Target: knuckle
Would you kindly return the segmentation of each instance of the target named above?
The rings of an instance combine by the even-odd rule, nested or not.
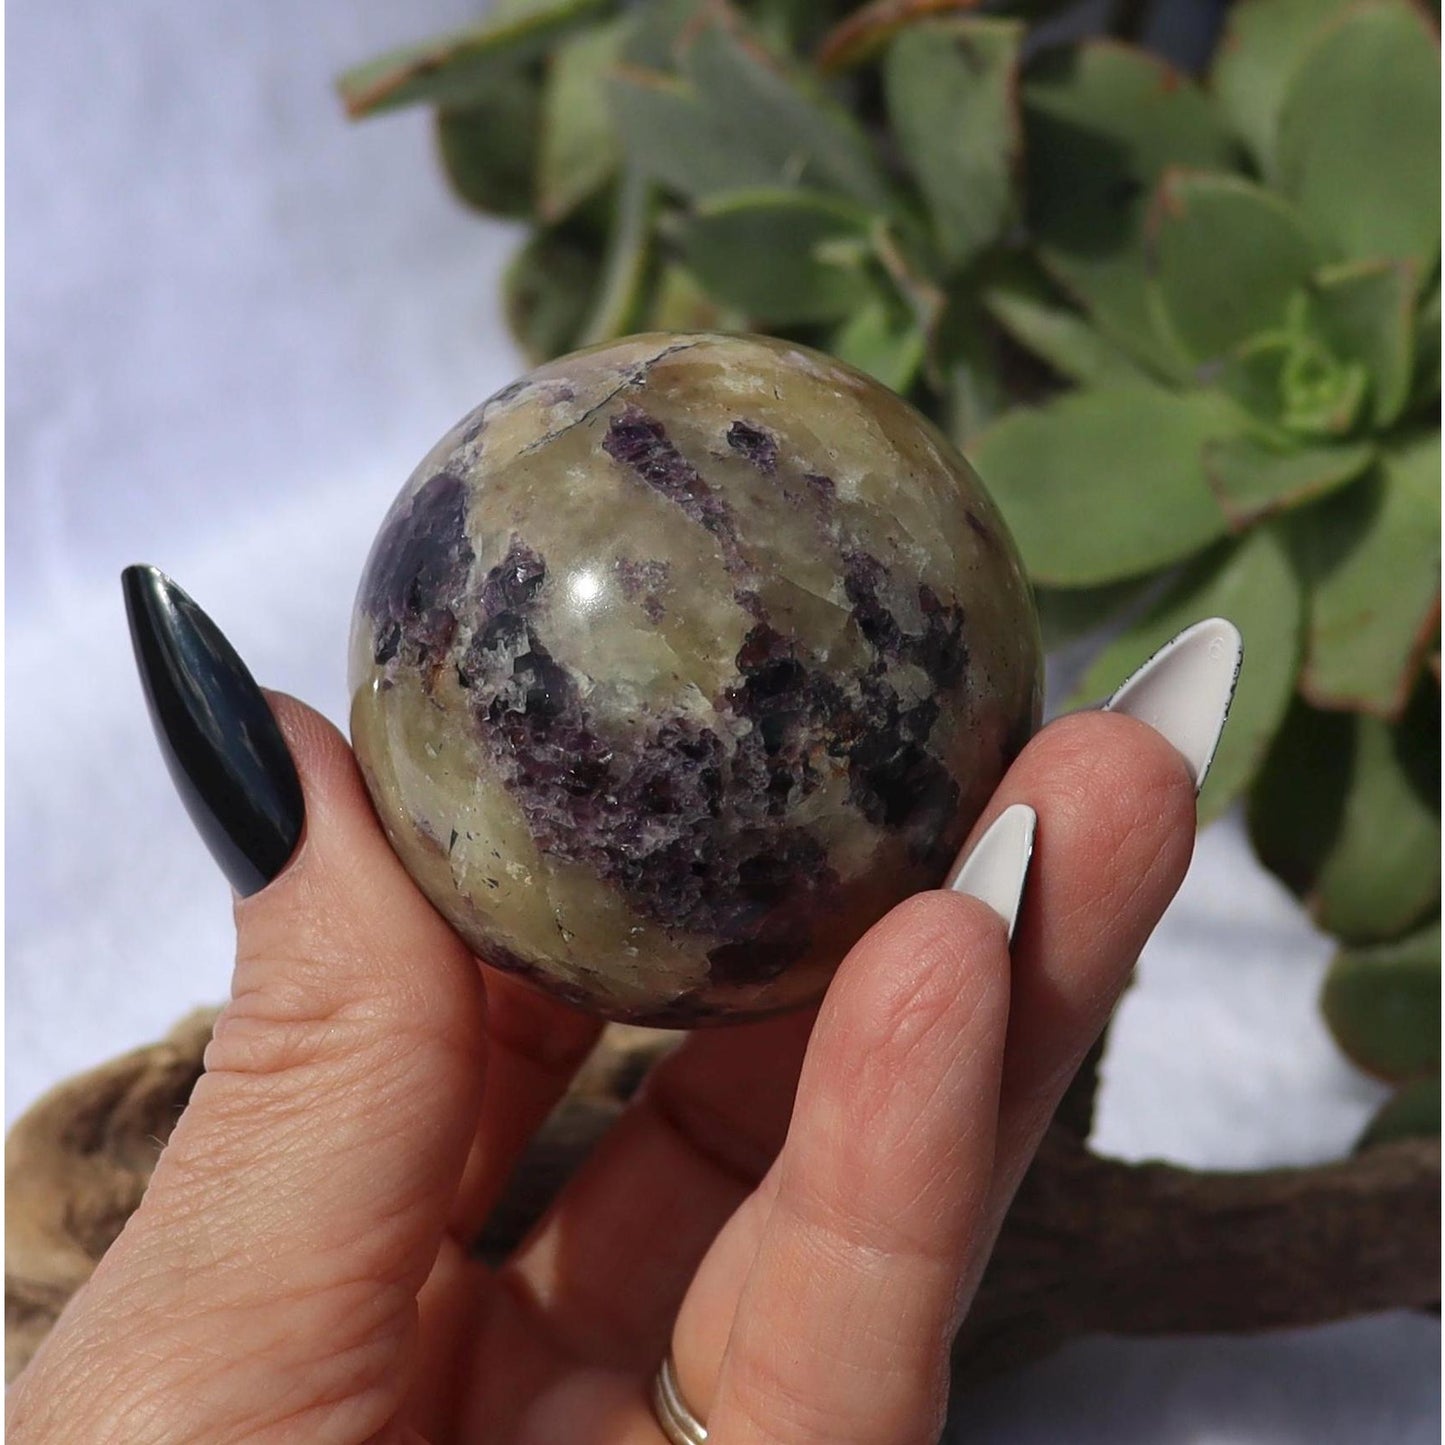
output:
[[[1050,857],[1109,861],[1109,868],[1099,871],[1099,881],[1122,906],[1142,889],[1176,888],[1189,864],[1195,830],[1195,790],[1183,759],[1157,731],[1139,720],[1116,714],[1091,713],[1062,718],[1037,738],[1028,773],[1040,801],[1040,861],[1047,870]]]
[[[946,1385],[941,1381],[943,1348],[919,1350],[919,1341],[878,1340],[876,1332],[863,1324],[853,1332],[850,1349],[840,1341],[815,1340],[812,1368],[799,1369],[794,1352],[776,1349],[776,1340],[750,1329],[743,1351],[729,1353],[730,1395],[751,1431],[747,1438],[787,1441],[792,1445],[834,1445],[843,1440],[870,1445],[932,1445],[943,1428],[946,1406]]]
[[[869,941],[868,961],[855,980],[860,992],[839,1001],[847,1010],[848,1027],[829,1033],[827,1071],[837,1081],[836,1092],[854,1108],[869,1109],[903,1091],[912,1094],[925,1087],[957,1056],[960,1041],[975,1028],[981,1011],[991,1016],[1000,995],[1002,925],[980,902],[956,894],[939,891],[917,895],[898,907]]]
[[[1139,720],[1119,714],[1093,713],[1060,719],[1036,739],[1030,761],[1041,777],[1040,793],[1070,808],[1079,827],[1092,822],[1116,832],[1121,825],[1175,824],[1193,818],[1195,788],[1182,758],[1158,731]]]
[[[800,1247],[823,1269],[852,1273],[862,1279],[881,1271],[894,1272],[906,1266],[922,1266],[928,1274],[951,1272],[956,1266],[957,1241],[945,1215],[953,1212],[946,1202],[941,1209],[927,1206],[941,1201],[916,1201],[911,1209],[886,1211],[878,1206],[878,1191],[852,1170],[855,1187],[850,1190],[836,1188],[836,1182],[797,1178],[782,1181],[775,1205],[791,1226]],[[955,1171],[938,1171],[936,1195],[947,1195]]]
[[[298,928],[286,947],[248,948],[244,942],[238,952],[232,997],[218,1016],[205,1057],[206,1072],[303,1084],[309,1076],[346,1067],[350,1075],[366,1062],[393,1072],[411,1055],[462,1054],[479,1070],[480,1059],[472,1059],[481,1036],[484,1001],[480,979],[470,958],[407,958],[371,955],[336,941],[312,948],[304,928]]]
[[[264,977],[237,989],[217,1019],[205,1056],[206,1073],[275,1077],[291,1075],[322,1065],[348,1051],[356,1042],[358,1032],[371,1023],[366,1006],[354,1007],[314,980],[315,966],[307,960],[288,961],[266,960]],[[238,973],[238,981],[248,975],[244,967]]]

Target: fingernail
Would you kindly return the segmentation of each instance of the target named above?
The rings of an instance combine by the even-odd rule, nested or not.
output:
[[[1226,720],[1242,664],[1242,638],[1236,626],[1222,618],[1211,618],[1188,627],[1159,650],[1111,696],[1104,710],[1126,714],[1150,725],[1180,752],[1194,775],[1196,792],[1204,785]]]
[[[284,869],[301,837],[305,805],[295,765],[269,706],[245,665],[211,620],[184,591],[155,567],[136,565],[123,570],[122,583],[134,651],[152,722],[170,775],[198,831],[236,892],[244,897],[261,890]]]
[[[979,898],[1001,917],[1012,940],[1032,853],[1037,818],[1033,808],[1024,804],[1013,804],[998,816],[970,851],[956,862],[945,883],[946,888]]]

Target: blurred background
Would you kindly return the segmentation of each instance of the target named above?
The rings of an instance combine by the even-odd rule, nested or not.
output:
[[[426,112],[349,127],[331,87],[335,73],[377,51],[475,18],[472,0],[315,0],[303,9],[235,4],[18,0],[8,7],[7,898],[6,1123],[60,1079],[159,1036],[183,1013],[226,996],[231,935],[228,890],[193,833],[156,753],[129,653],[117,575],[127,562],[151,561],[173,575],[216,619],[265,685],[297,693],[345,726],[345,633],[354,587],[375,526],[417,459],[456,418],[523,368],[500,317],[496,280],[521,230],[467,213],[440,184]],[[1238,818],[1230,815],[1203,834],[1186,887],[1150,946],[1111,1038],[1095,1144],[1119,1156],[1238,1168],[1319,1161],[1347,1151],[1385,1092],[1347,1065],[1327,1034],[1316,1001],[1331,945],[1249,855]],[[1405,1445],[1439,1439],[1437,1320],[1398,1315],[1265,1339],[1085,1343],[969,1398],[969,1441]],[[1160,33],[1178,47],[1209,20],[1209,5],[1181,5]]]

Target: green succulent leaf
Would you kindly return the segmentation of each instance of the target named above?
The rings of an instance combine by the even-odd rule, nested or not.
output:
[[[1415,348],[1412,372],[1413,376],[1409,409],[1412,413],[1431,408],[1438,414],[1441,385],[1440,356],[1441,330],[1441,296],[1438,276],[1432,288],[1420,307],[1415,324]]]
[[[1189,374],[1188,360],[1160,327],[1144,266],[1142,222],[1148,196],[1165,168],[1229,169],[1235,147],[1210,101],[1193,82],[1151,55],[1111,42],[1100,41],[1045,55],[1028,71],[1023,93],[1029,219],[1042,261],[1064,288],[1083,303],[1101,332],[1159,375],[1183,379]]]
[[[1279,379],[1282,407],[1281,420],[1286,429],[1305,436],[1343,437],[1355,430],[1365,409],[1370,380],[1363,363],[1342,362],[1312,337],[1296,336],[1284,357]]]
[[[927,365],[931,383],[942,398],[942,426],[958,447],[969,448],[980,434],[1006,410],[1010,401],[997,340],[992,332],[974,287],[964,282],[950,290],[932,328]]]
[[[996,351],[982,340],[978,345],[956,353],[946,371],[944,396],[945,430],[959,449],[968,449],[1008,407],[1007,391]]]
[[[634,328],[645,302],[651,232],[650,221],[652,200],[649,182],[637,171],[627,171],[619,188],[595,303],[582,330],[578,345],[594,345],[623,335]]]
[[[989,314],[1017,342],[1061,376],[1084,385],[1102,385],[1146,382],[1146,374],[1127,354],[1090,325],[1078,312],[1015,286],[1001,285],[987,288],[983,298]]]
[[[954,0],[950,3],[909,4],[893,0],[871,0],[855,8],[840,6],[844,17],[825,34],[817,48],[815,61],[821,72],[832,73],[846,71],[872,60],[898,35],[914,25],[931,23],[933,12],[940,10],[967,10],[977,8],[980,0]],[[1039,19],[1070,4],[1074,0],[1013,0],[1008,9],[1030,20]]]
[[[1151,593],[1160,591],[1161,577],[1148,576],[1089,588],[1059,588],[1036,586],[1034,592],[1044,646],[1048,652],[1070,645],[1112,624],[1143,605]],[[1089,702],[1097,702],[1103,694],[1095,694]],[[1107,686],[1114,687],[1122,679],[1116,679]]]
[[[897,393],[907,393],[920,373],[927,347],[927,338],[917,319],[892,298],[879,296],[864,303],[830,338],[828,349],[841,360],[872,376]]]
[[[1241,631],[1246,656],[1230,711],[1199,805],[1201,823],[1219,816],[1252,782],[1289,707],[1299,655],[1304,604],[1300,584],[1283,541],[1271,527],[1257,527],[1243,541],[1217,547],[1187,567],[1154,606],[1098,655],[1065,707],[1085,705],[1107,695],[1178,632],[1210,615],[1230,618]]]
[[[530,363],[539,364],[573,348],[594,306],[601,275],[601,264],[594,244],[560,230],[537,230],[511,261],[502,279],[503,304],[508,326]]]
[[[1244,531],[1260,519],[1308,503],[1363,475],[1378,455],[1373,443],[1282,447],[1252,436],[1235,436],[1208,443],[1204,453],[1204,468],[1210,485],[1233,530]]]
[[[1287,330],[1282,329],[1252,338],[1221,362],[1214,377],[1214,385],[1235,400],[1270,431],[1286,431],[1285,421],[1288,405],[1284,377],[1296,340]]]
[[[1385,453],[1377,472],[1338,496],[1291,518],[1292,539],[1310,591],[1310,620],[1301,691],[1318,706],[1357,709],[1388,718],[1398,717],[1409,699],[1426,647],[1438,623],[1440,602],[1440,438],[1437,432]]]
[[[618,165],[619,147],[609,101],[609,81],[628,33],[626,20],[615,19],[563,40],[552,53],[543,95],[537,174],[537,211],[544,222],[556,223],[612,179]]]
[[[1234,398],[1283,440],[1342,438],[1356,430],[1366,413],[1371,381],[1362,361],[1342,361],[1306,323],[1309,298],[1302,292],[1293,297],[1289,319],[1283,328],[1251,338],[1221,362],[1214,380],[1219,389]]]
[[[700,203],[681,231],[683,260],[712,295],[761,323],[774,326],[844,320],[870,300],[874,289],[866,268],[871,252],[871,214],[849,202],[793,190],[758,188],[713,196]]]
[[[886,219],[876,218],[871,229],[872,245],[878,264],[899,299],[912,311],[927,332],[936,330],[948,304],[949,294],[934,278],[931,262],[933,258],[931,243],[922,230],[907,213],[900,212]],[[975,298],[970,297],[970,306],[976,306]]]
[[[749,43],[715,22],[699,30],[683,52],[682,68],[727,145],[754,157],[773,183],[835,193],[882,212],[891,208],[893,197],[866,136],[851,114],[819,93],[809,93],[802,73],[788,73],[756,43]]]
[[[752,28],[771,52],[782,54],[810,54],[820,39],[831,17],[815,0],[749,0],[748,17]]]
[[[626,66],[659,73],[673,72],[684,33],[695,23],[699,12],[698,0],[648,0],[645,4],[634,5],[629,12],[629,35],[623,46],[622,61]]]
[[[1249,828],[1259,858],[1305,901],[1319,926],[1349,942],[1369,943],[1399,936],[1438,909],[1440,897],[1440,824],[1438,808],[1439,729],[1437,693],[1434,728],[1413,718],[1397,728],[1367,715],[1319,711],[1296,699],[1274,741],[1250,796]],[[1435,768],[1434,790],[1421,778]]]
[[[1235,133],[1246,144],[1262,174],[1273,174],[1274,143],[1280,110],[1289,80],[1321,28],[1356,0],[1239,0],[1228,9],[1227,20],[1210,77],[1212,93]]]
[[[541,102],[537,79],[524,68],[500,69],[483,97],[474,105],[461,109],[441,107],[436,116],[438,142],[443,168],[454,191],[464,202],[488,214],[526,219],[532,215],[534,179],[537,161],[537,129]]]
[[[616,0],[528,0],[528,4],[503,7],[479,25],[432,41],[396,50],[344,73],[336,84],[350,116],[357,118],[419,102],[466,108],[484,102],[500,71],[539,57],[561,36],[609,12]]]
[[[815,99],[769,58],[714,23],[693,38],[682,54],[682,78],[625,63],[613,74],[612,110],[630,162],[682,197],[698,200],[749,187],[793,187],[850,198],[873,211],[888,209],[892,199],[864,135],[849,115],[821,97]]]
[[[894,0],[868,0],[863,5],[847,10],[842,17],[822,38],[815,59],[823,73],[834,73],[846,71],[878,57],[895,37],[919,18],[910,14]]]
[[[1315,232],[1343,259],[1409,259],[1426,272],[1438,254],[1440,241],[1440,60],[1438,43],[1421,8],[1407,0],[1374,0],[1350,8],[1322,31],[1294,69],[1279,114],[1276,165],[1279,188],[1299,206]]]
[[[612,112],[629,162],[680,196],[693,198],[755,186],[775,183],[774,168],[752,153],[734,145],[689,83],[672,76],[627,65],[614,72],[610,89]]]
[[[889,49],[883,69],[888,113],[899,147],[926,200],[942,255],[952,265],[963,266],[994,242],[1014,220],[1017,208],[1016,179],[1022,140],[1017,94],[1018,64],[1025,29],[1019,21],[971,18],[918,23],[902,31]]]
[[[1212,392],[1174,393],[1150,386],[1097,388],[1068,394],[1040,408],[1014,410],[987,429],[972,448],[972,458],[1004,514],[1034,581],[1051,586],[1089,586],[1127,578],[1181,560],[1225,534],[1226,518],[1210,490],[1202,461],[1209,442],[1240,433],[1242,418],[1234,404]]]
[[[1329,268],[1317,277],[1311,290],[1310,323],[1336,356],[1361,363],[1369,375],[1371,419],[1377,428],[1389,427],[1403,413],[1410,394],[1415,347],[1415,303],[1417,284],[1414,268],[1409,262],[1372,259]]]
[[[1285,201],[1242,177],[1172,169],[1161,178],[1151,212],[1149,255],[1165,314],[1184,351],[1196,362],[1210,362],[1253,336],[1283,326],[1291,297],[1304,285],[1319,259],[1300,217]]]
[[[1441,1079],[1437,1076],[1413,1080],[1402,1087],[1382,1106],[1362,1135],[1357,1147],[1362,1149],[1411,1137],[1438,1137],[1441,1130]]]
[[[1404,938],[1368,947],[1345,948],[1333,961],[1326,978],[1321,999],[1322,1012],[1343,1052],[1359,1067],[1376,1076],[1398,1081],[1429,1073],[1438,1077],[1440,1062],[1441,927],[1438,920]]]
[[[646,331],[740,331],[746,329],[746,317],[719,304],[684,267],[670,262],[662,267],[647,313]]]

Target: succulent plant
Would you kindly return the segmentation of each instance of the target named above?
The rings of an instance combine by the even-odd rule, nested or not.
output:
[[[503,283],[511,328],[534,360],[639,329],[752,329],[830,350],[907,395],[947,428],[978,466],[1016,535],[1055,642],[1109,625],[1113,636],[1085,672],[1077,700],[1099,695],[1186,621],[1220,611],[1240,624],[1250,659],[1200,809],[1209,819],[1243,796],[1256,853],[1342,944],[1325,989],[1325,1016],[1350,1057],[1402,1086],[1366,1139],[1438,1125],[1438,1061],[1420,1042],[1437,1035],[1439,986],[1440,222],[1439,44],[1435,19],[1411,0],[1238,0],[1202,79],[1112,36],[1051,48],[1028,28],[1048,4],[979,16],[966,0],[741,0],[505,0],[474,30],[379,60],[342,78],[341,93],[356,116],[415,101],[436,105],[442,164],[463,200],[531,227]]]

